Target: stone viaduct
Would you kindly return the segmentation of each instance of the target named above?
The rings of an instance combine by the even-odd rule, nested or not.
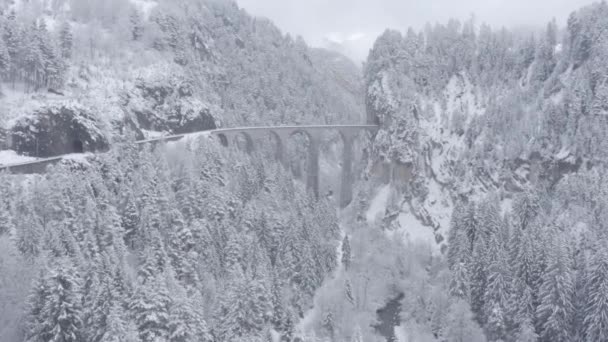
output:
[[[306,183],[307,187],[318,199],[319,193],[319,158],[321,138],[324,132],[338,131],[343,143],[342,168],[340,195],[340,206],[344,209],[352,200],[352,186],[355,181],[353,171],[353,145],[355,140],[361,132],[370,132],[374,134],[378,129],[377,125],[325,125],[291,126],[249,127],[230,128],[211,130],[196,133],[207,133],[218,138],[221,144],[227,147],[231,146],[239,147],[239,139],[245,142],[245,149],[247,153],[254,153],[256,149],[256,140],[273,136],[276,143],[276,157],[286,168],[288,165],[287,144],[291,136],[298,134],[303,134],[308,138]],[[7,165],[0,165],[0,172],[5,171],[22,174],[41,173],[45,172],[47,166],[60,162],[66,156],[58,156],[29,162]],[[136,142],[140,145],[180,140],[190,134],[181,134],[150,139]]]
[[[265,138],[270,134],[276,142],[276,157],[284,166],[288,168],[287,151],[286,145],[292,135],[302,133],[308,138],[306,184],[307,188],[314,193],[315,197],[319,198],[319,154],[322,133],[333,130],[339,133],[343,143],[342,168],[340,195],[340,206],[344,209],[352,200],[352,186],[355,182],[353,171],[353,145],[355,140],[361,132],[368,131],[374,134],[379,127],[375,125],[312,125],[308,126],[285,126],[263,127],[249,127],[231,128],[212,130],[210,134],[217,136],[223,146],[238,146],[239,136],[244,140],[246,153],[252,153],[256,151],[255,141]]]

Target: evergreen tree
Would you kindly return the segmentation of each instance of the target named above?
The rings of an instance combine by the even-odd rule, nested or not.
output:
[[[527,229],[534,221],[540,213],[540,200],[537,195],[530,191],[527,191],[517,197],[513,205],[514,222],[518,229],[523,231]]]
[[[82,310],[81,306],[82,296],[80,286],[80,282],[75,269],[69,260],[62,259],[57,262],[44,281],[40,282],[30,302],[29,313],[30,330],[26,340],[30,342],[41,342],[52,341],[75,342],[82,341],[83,330],[81,318]]]
[[[123,309],[120,305],[114,304],[111,308],[107,320],[107,328],[102,337],[97,341],[102,342],[140,342],[135,325],[126,316]]]
[[[61,53],[61,57],[66,61],[71,59],[73,51],[73,37],[71,25],[67,22],[64,22],[60,28],[59,37],[59,42]]]
[[[211,342],[212,338],[208,330],[207,325],[200,309],[203,303],[199,301],[193,301],[187,298],[181,298],[174,302],[171,308],[171,313],[169,319],[169,328],[170,332],[168,341],[173,342]]]
[[[8,74],[10,70],[11,62],[11,60],[9,52],[7,46],[1,36],[0,38],[0,78],[5,78]]]
[[[608,340],[608,250],[604,239],[600,239],[601,242],[596,245],[596,250],[590,262],[590,268],[587,281],[588,294],[584,320],[585,340],[590,341],[604,341]]]
[[[13,87],[17,76],[17,64],[20,48],[23,44],[22,39],[20,32],[19,25],[16,20],[16,14],[14,10],[10,10],[12,11],[8,15],[7,20],[5,23],[3,36],[4,40],[11,64],[12,65],[9,72],[10,74],[10,79],[13,83]]]
[[[508,303],[510,292],[509,285],[510,281],[506,254],[500,244],[496,236],[490,241],[489,250],[490,263],[489,261],[487,287],[484,296],[484,314],[487,320],[485,327],[487,332],[488,339],[491,341],[503,341],[509,336],[507,315]]]
[[[39,255],[41,249],[41,245],[43,241],[43,233],[42,228],[38,219],[32,211],[34,209],[28,208],[22,208],[18,211],[22,214],[18,215],[16,231],[16,242],[18,250],[27,258],[33,258]]]
[[[138,210],[132,196],[128,196],[126,202],[125,208],[121,216],[121,223],[124,234],[125,240],[125,244],[132,249],[135,249],[137,239],[142,237],[139,231],[140,219]]]
[[[480,325],[484,325],[487,318],[484,311],[485,303],[485,297],[488,281],[488,253],[487,244],[483,241],[475,245],[469,268],[470,290],[470,307],[477,321]]]
[[[451,274],[450,287],[450,293],[452,296],[460,298],[468,301],[470,297],[469,292],[469,277],[468,270],[465,264],[462,262],[453,267]]]
[[[608,80],[606,80],[597,87],[595,93],[594,98],[592,104],[592,108],[591,110],[594,115],[608,115]],[[1,46],[0,49],[1,52]],[[0,59],[1,61],[1,56]]]
[[[485,342],[486,340],[480,327],[474,322],[472,314],[466,302],[462,300],[457,300],[450,305],[444,334],[446,342]]]
[[[263,331],[266,311],[270,312],[270,298],[265,295],[261,285],[255,281],[249,285],[242,275],[235,275],[229,283],[220,301],[220,305],[217,314],[217,328],[219,341],[232,341],[245,336],[256,335]]]
[[[531,321],[530,319],[527,319],[521,323],[519,327],[519,330],[516,337],[515,342],[534,342],[538,341],[538,336],[536,333],[534,326]]]
[[[537,309],[537,315],[540,327],[541,327],[540,340],[544,342],[562,342],[571,341],[573,317],[573,287],[571,258],[564,237],[558,235],[551,244],[548,256],[548,262],[547,269],[543,275],[540,290],[540,304]]]
[[[4,208],[6,207],[0,202],[0,237],[6,234],[10,234],[14,230],[14,226],[12,220],[12,216],[8,208]]]
[[[38,26],[35,21],[26,32],[26,37],[24,42],[21,46],[21,50],[19,54],[21,58],[23,78],[29,85],[36,88],[41,85],[44,73],[44,68],[45,62],[43,53],[40,48],[40,40]]]
[[[455,207],[452,213],[448,238],[448,245],[447,260],[449,268],[452,269],[456,265],[462,262],[466,262],[468,259],[466,234],[462,226],[463,220],[465,213],[465,208],[462,203],[458,203]]]
[[[169,320],[171,299],[163,280],[158,277],[137,287],[129,305],[129,312],[133,315],[139,336],[142,342],[154,342],[167,341],[169,337]]]

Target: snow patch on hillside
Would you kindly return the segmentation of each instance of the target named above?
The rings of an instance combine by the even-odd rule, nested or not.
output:
[[[155,1],[147,0],[130,0],[130,1],[137,9],[143,13],[145,21],[146,19],[147,21],[152,11],[159,4]]]
[[[366,214],[366,218],[368,222],[375,222],[385,211],[388,203],[388,199],[390,194],[391,189],[390,185],[385,185],[380,188],[373,200],[372,200],[369,208]]]
[[[1,150],[0,153],[0,165],[7,165],[12,164],[23,163],[33,161],[37,159],[37,158],[20,155],[16,152],[12,150]]]
[[[467,75],[462,73],[452,77],[445,89],[446,105],[446,113],[451,122],[456,114],[464,114],[467,122],[469,122],[473,117],[484,114],[484,110],[478,103],[475,93],[475,87],[470,81]]]
[[[427,226],[423,224],[410,212],[408,212],[399,214],[398,219],[400,229],[392,232],[388,232],[389,235],[400,234],[405,242],[418,243],[423,243],[433,247],[433,251],[438,251],[438,246],[435,242],[435,238],[432,227]]]

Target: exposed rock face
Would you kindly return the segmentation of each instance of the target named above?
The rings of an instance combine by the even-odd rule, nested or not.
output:
[[[43,107],[31,115],[20,119],[11,129],[11,148],[21,154],[40,157],[49,157],[64,154],[73,153],[103,151],[109,149],[109,143],[98,121],[85,109],[78,106],[66,105],[64,106]]]
[[[217,124],[213,115],[211,106],[201,101],[194,96],[194,87],[189,81],[175,77],[170,79],[160,80],[146,80],[140,79],[128,103],[130,110],[134,115],[141,129],[156,131],[162,131],[175,134],[189,133],[204,130],[209,130],[217,128]]]

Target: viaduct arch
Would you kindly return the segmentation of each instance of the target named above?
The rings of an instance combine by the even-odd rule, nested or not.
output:
[[[332,130],[338,131],[343,143],[341,184],[340,189],[340,206],[344,209],[352,200],[352,186],[354,182],[353,165],[353,145],[358,135],[363,131],[375,133],[379,126],[372,125],[327,125],[303,126],[247,127],[220,129],[209,132],[217,137],[223,146],[238,145],[240,136],[244,137],[245,143],[245,149],[247,153],[255,152],[255,141],[263,138],[270,134],[275,138],[277,145],[277,158],[286,168],[288,165],[286,145],[290,137],[299,133],[305,134],[308,138],[308,162],[306,184],[307,188],[318,198],[319,194],[319,175],[320,171],[319,164],[320,145],[322,133]]]

